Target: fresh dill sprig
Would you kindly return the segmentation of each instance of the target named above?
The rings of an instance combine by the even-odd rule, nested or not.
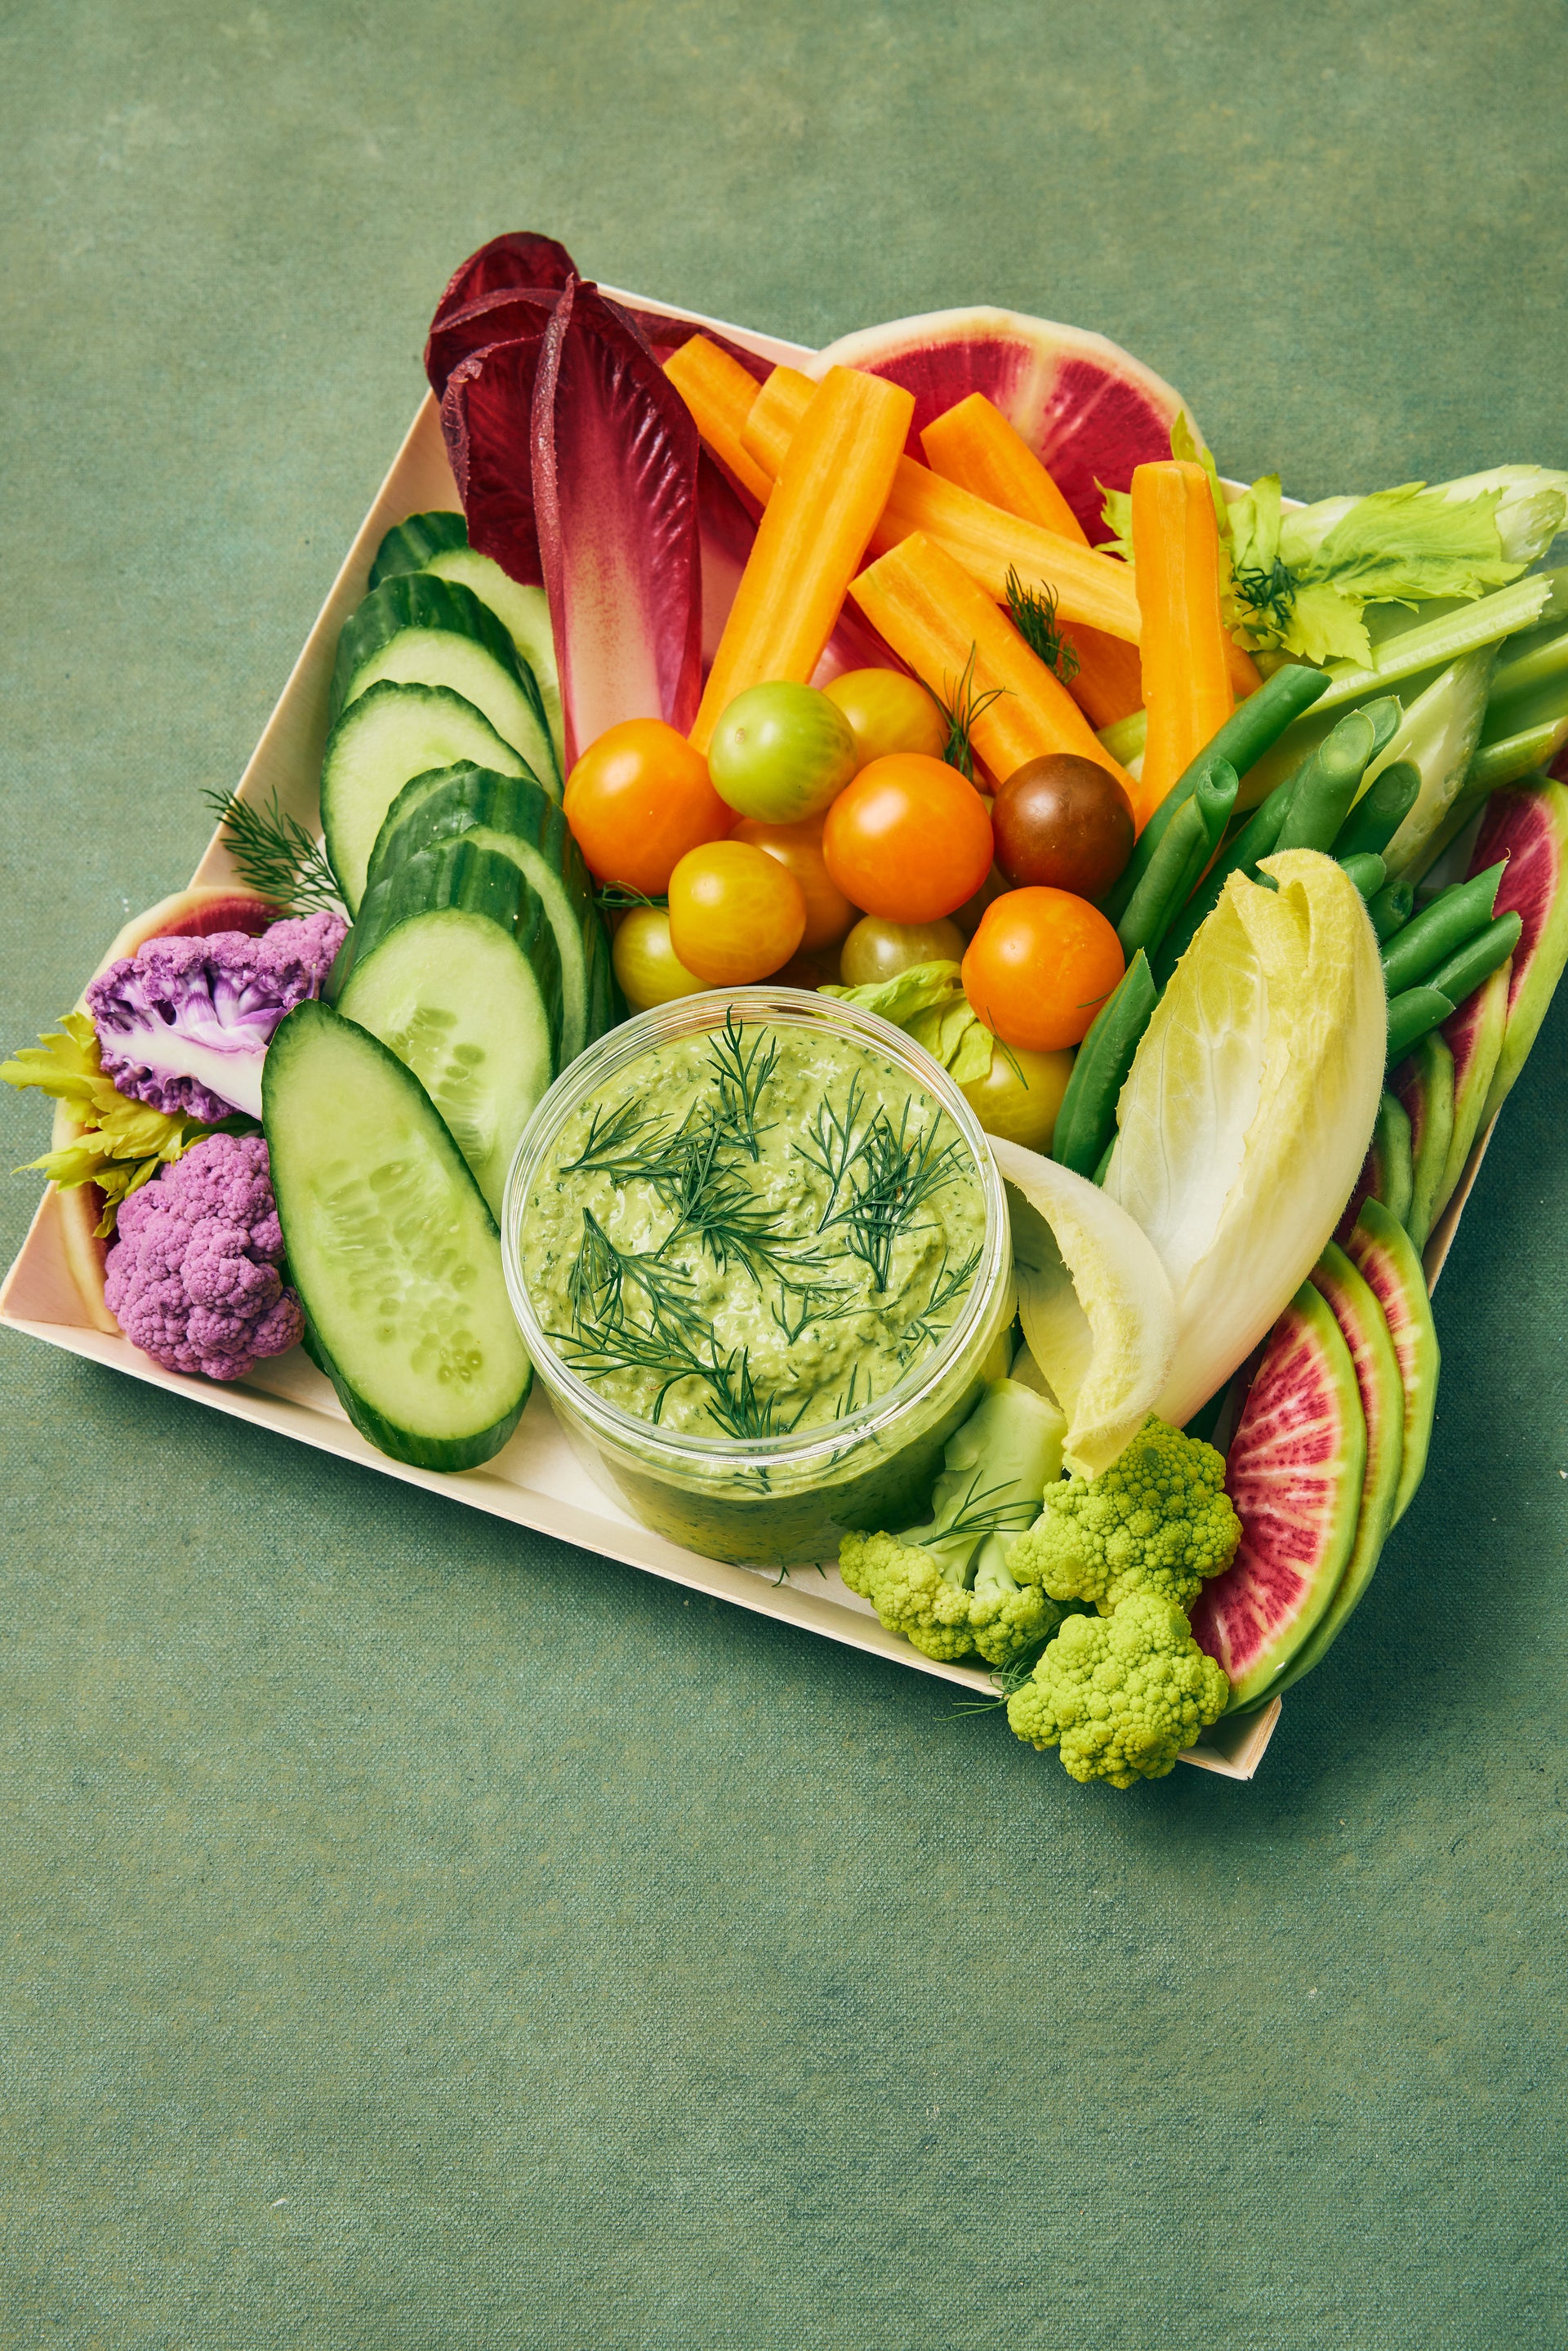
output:
[[[834,1110],[826,1094],[820,1102],[815,1117],[796,1145],[799,1155],[823,1176],[829,1192],[816,1228],[821,1233],[832,1218],[846,1176],[863,1144],[863,1137],[857,1137],[855,1130],[861,1102],[861,1074],[853,1073],[841,1113]]]
[[[1250,614],[1281,633],[1289,625],[1293,614],[1298,585],[1295,576],[1284,563],[1276,558],[1269,570],[1249,568],[1233,571],[1233,587],[1237,601]]]
[[[1035,590],[1024,586],[1015,568],[1009,567],[1005,584],[1007,606],[1013,623],[1030,649],[1065,685],[1077,675],[1081,665],[1076,650],[1063,639],[1057,622],[1057,593],[1047,585]]]
[[[909,1134],[910,1102],[905,1100],[896,1130],[884,1111],[878,1111],[851,1166],[850,1200],[829,1221],[845,1226],[845,1247],[869,1268],[875,1290],[887,1289],[894,1247],[931,1194],[955,1178],[965,1148],[956,1136],[938,1150],[936,1121]]]
[[[838,1284],[806,1281],[796,1284],[781,1279],[779,1301],[769,1309],[773,1321],[792,1346],[809,1326],[835,1321],[862,1311],[862,1302]],[[836,1300],[848,1301],[838,1305],[821,1303]]]
[[[709,1037],[709,1055],[718,1081],[719,1098],[718,1123],[755,1164],[758,1157],[758,1135],[768,1130],[758,1126],[757,1114],[761,1097],[778,1062],[779,1046],[769,1031],[758,1029],[748,1049],[743,1043],[743,1028],[730,1007],[727,1011],[723,1030]]]
[[[971,782],[975,781],[972,731],[975,721],[1007,690],[998,686],[977,694],[973,678],[978,649],[972,644],[967,660],[956,685],[945,678],[943,695],[936,697],[947,726],[947,738],[940,757]]]
[[[276,789],[267,809],[240,799],[236,794],[209,789],[202,795],[219,818],[231,855],[243,882],[256,892],[299,913],[341,910],[341,893],[321,846],[298,820],[279,810]]]
[[[968,1287],[982,1254],[977,1245],[956,1269],[949,1270],[949,1254],[946,1249],[933,1282],[931,1294],[922,1312],[906,1326],[900,1346],[901,1360],[905,1360],[922,1343],[935,1344],[940,1334],[933,1320]]]
[[[1054,1632],[1045,1639],[1033,1644],[988,1677],[991,1688],[998,1694],[989,1698],[969,1698],[954,1701],[953,1712],[959,1715],[975,1715],[1004,1708],[1008,1701],[1030,1678],[1050,1639],[1055,1636]]]
[[[706,1374],[710,1389],[709,1414],[729,1436],[745,1441],[790,1434],[799,1425],[811,1400],[809,1392],[791,1416],[783,1417],[777,1395],[762,1395],[756,1387],[750,1369],[748,1350],[744,1346],[722,1360],[715,1350]]]
[[[690,1301],[691,1280],[679,1267],[664,1262],[659,1254],[621,1251],[590,1210],[584,1209],[582,1240],[567,1281],[575,1331],[584,1338],[590,1333],[624,1333],[633,1329],[628,1321],[628,1289],[643,1300],[650,1338],[658,1338],[670,1347],[689,1350],[691,1333],[704,1328]]]

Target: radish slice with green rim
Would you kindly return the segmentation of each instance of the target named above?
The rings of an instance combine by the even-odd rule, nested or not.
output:
[[[1420,1483],[1427,1456],[1436,1405],[1440,1354],[1421,1261],[1407,1234],[1379,1202],[1368,1199],[1345,1245],[1346,1252],[1377,1298],[1389,1326],[1405,1389],[1404,1453],[1394,1515],[1396,1521],[1403,1515]]]

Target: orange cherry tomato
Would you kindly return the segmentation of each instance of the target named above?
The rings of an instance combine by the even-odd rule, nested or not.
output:
[[[877,759],[864,767],[831,806],[824,823],[823,848],[827,869],[836,885],[852,904],[892,922],[908,925],[933,922],[961,906],[983,883],[992,862],[992,830],[982,798],[962,776],[940,760],[922,754],[900,752]]]
[[[987,909],[961,965],[962,981],[968,1002],[979,1019],[1009,1046],[1045,1054],[1079,1043],[1124,974],[1124,961],[1116,932],[1103,914],[1085,899],[1051,887],[1038,886],[1009,892]]]
[[[939,758],[947,738],[947,724],[933,697],[917,680],[895,670],[873,668],[843,673],[823,689],[842,711],[854,736],[861,766],[895,752],[912,752]]]
[[[566,784],[563,811],[590,870],[597,879],[652,896],[664,893],[675,864],[691,848],[726,837],[735,817],[713,788],[706,760],[678,731],[658,719],[634,719],[610,727],[581,755]]]
[[[680,964],[711,987],[746,985],[768,977],[789,960],[799,947],[806,927],[807,904],[800,883],[785,865],[751,843],[725,840],[694,848],[679,861],[669,882],[669,930],[671,945]]]
[[[800,952],[809,955],[841,940],[856,919],[857,911],[829,875],[822,852],[823,817],[818,817],[789,825],[747,819],[736,825],[729,839],[756,846],[787,868],[800,885],[807,907],[806,927],[800,944]]]

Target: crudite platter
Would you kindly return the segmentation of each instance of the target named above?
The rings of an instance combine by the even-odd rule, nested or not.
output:
[[[54,1102],[45,1196],[0,1299],[10,1327],[382,1473],[949,1681],[1078,1780],[1128,1788],[1182,1761],[1249,1779],[1291,1688],[1343,1632],[1427,1463],[1440,1363],[1430,1296],[1490,1133],[1568,959],[1568,789],[1552,772],[1568,733],[1568,573],[1552,569],[1568,479],[1505,453],[1488,473],[1293,505],[1274,477],[1236,485],[1173,387],[1097,334],[988,308],[869,327],[821,353],[584,280],[553,239],[519,233],[470,256],[434,309],[423,401],[235,791],[200,777],[219,824],[193,881],[124,926],[57,1027],[0,1071]]]

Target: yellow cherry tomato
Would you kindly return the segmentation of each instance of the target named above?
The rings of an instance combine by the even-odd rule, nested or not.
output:
[[[900,925],[869,914],[856,923],[842,944],[840,958],[841,980],[846,986],[876,985],[931,961],[961,962],[966,947],[965,935],[950,917],[919,925]]]
[[[947,738],[947,724],[933,697],[918,681],[898,671],[875,668],[843,673],[822,689],[841,709],[855,738],[860,766],[896,752],[915,752],[940,758]]]
[[[996,1045],[987,1075],[960,1087],[984,1131],[1040,1153],[1048,1151],[1075,1057],[1071,1050],[1043,1052]]]
[[[807,920],[799,952],[810,956],[843,938],[858,912],[830,877],[822,853],[823,816],[799,822],[788,824],[746,819],[735,827],[730,839],[754,845],[789,869],[800,884],[806,902]]]
[[[726,840],[693,849],[676,864],[669,883],[669,924],[672,945],[678,960],[710,987],[748,985],[773,974],[795,954],[806,929],[807,904],[800,884],[785,865],[752,843]]]
[[[632,1010],[640,1011],[704,990],[705,983],[680,963],[671,944],[668,914],[663,909],[648,906],[630,909],[621,923],[612,944],[612,962],[616,977]]]

